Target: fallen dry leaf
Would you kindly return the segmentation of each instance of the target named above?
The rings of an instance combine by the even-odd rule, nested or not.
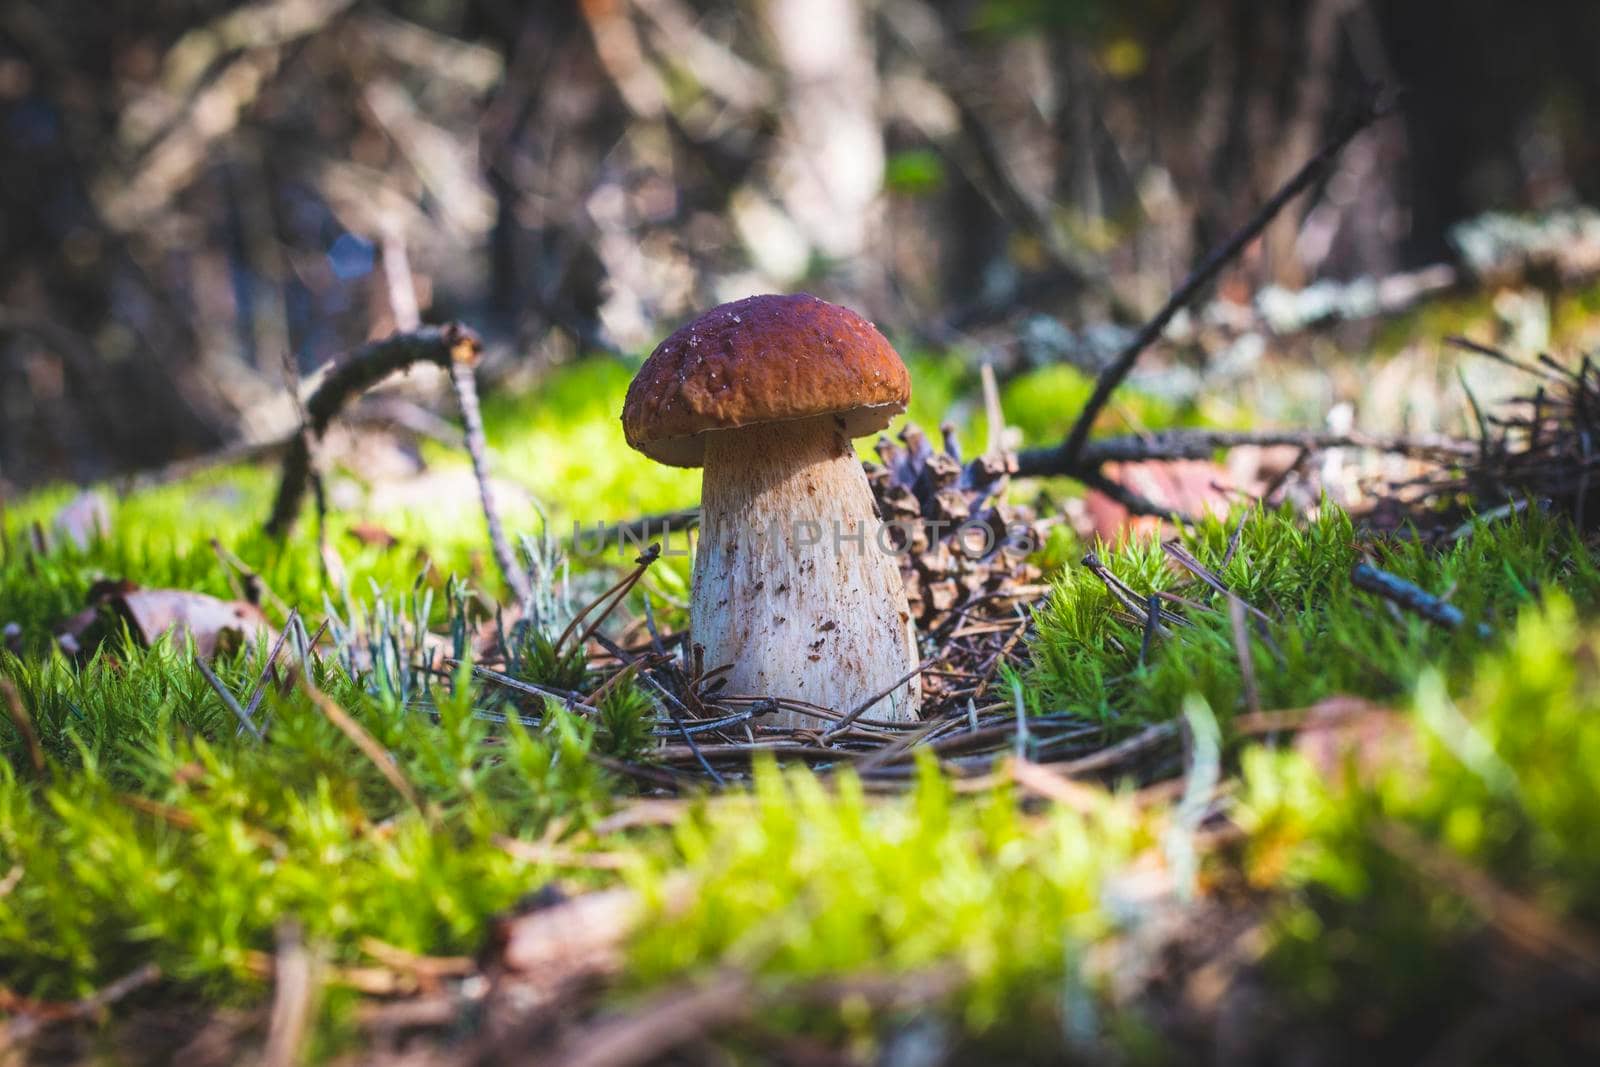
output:
[[[1105,475],[1134,493],[1186,515],[1198,516],[1209,512],[1225,516],[1236,497],[1234,480],[1226,469],[1213,462],[1201,460],[1107,463],[1104,468]],[[1085,494],[1084,509],[1092,533],[1108,543],[1115,543],[1127,534],[1160,533],[1164,520],[1151,516],[1131,516],[1127,509],[1098,491],[1092,490]]]
[[[91,587],[88,600],[92,606],[107,605],[127,619],[142,641],[148,645],[167,633],[177,641],[192,637],[197,655],[208,658],[264,635],[271,640],[272,630],[260,608],[244,601],[228,601],[206,594],[182,590],[141,588],[128,581],[102,581]]]
[[[492,931],[489,958],[501,970],[542,984],[566,979],[575,973],[612,973],[622,962],[622,944],[641,919],[645,908],[638,894],[629,889],[619,888],[593,892],[569,898],[556,893],[547,906],[497,920]]]
[[[391,547],[398,543],[398,538],[392,533],[380,525],[370,522],[357,522],[350,526],[347,532],[350,537],[364,545],[383,547]]]

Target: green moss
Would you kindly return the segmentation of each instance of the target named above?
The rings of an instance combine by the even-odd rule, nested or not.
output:
[[[608,806],[614,787],[587,757],[593,728],[552,707],[538,730],[523,729],[514,715],[497,728],[474,713],[479,701],[466,683],[442,687],[429,710],[371,696],[334,670],[319,671],[318,681],[391,755],[421,803],[415,808],[302,691],[268,695],[263,711],[270,724],[265,743],[243,735],[186,654],[160,644],[149,651],[122,647],[79,669],[60,657],[28,664],[0,652],[0,672],[17,686],[50,760],[46,777],[37,780],[14,729],[0,731],[0,869],[20,872],[0,908],[0,982],[42,996],[77,996],[138,964],[154,960],[169,977],[225,997],[258,989],[250,954],[271,949],[275,925],[291,916],[339,962],[355,962],[364,935],[424,953],[471,952],[481,943],[486,921],[554,873],[513,857],[495,842],[496,835],[538,836],[555,816],[579,828]],[[235,692],[247,692],[257,672],[242,654],[216,664],[217,675]]]
[[[1440,554],[1407,539],[1359,543],[1349,517],[1336,509],[1329,509],[1305,526],[1287,512],[1250,514],[1233,559],[1222,566],[1234,519],[1205,521],[1185,542],[1192,553],[1242,599],[1272,618],[1265,631],[1252,625],[1250,649],[1262,707],[1297,707],[1340,693],[1377,697],[1401,696],[1430,664],[1452,673],[1466,670],[1493,642],[1479,637],[1477,627],[1503,628],[1543,588],[1559,584],[1586,606],[1600,596],[1600,568],[1570,526],[1537,514],[1484,525]],[[1101,581],[1081,565],[1062,570],[1046,603],[1038,611],[1029,680],[1040,704],[1112,723],[1134,724],[1176,716],[1185,695],[1197,691],[1225,719],[1241,707],[1244,690],[1227,604],[1172,563],[1154,541],[1137,540],[1101,553],[1105,565],[1143,597],[1154,591],[1176,592],[1213,610],[1180,609],[1192,624],[1155,639],[1146,662],[1139,661],[1144,629],[1119,608]],[[1396,617],[1387,603],[1355,588],[1349,575],[1363,557],[1436,595],[1450,594],[1467,623],[1454,632],[1409,615]]]
[[[325,593],[337,602],[345,598],[339,583],[325,575],[320,563],[315,517],[307,515],[281,545],[260,531],[275,488],[275,473],[259,468],[237,467],[216,470],[185,482],[109,500],[110,530],[81,548],[63,538],[46,553],[35,552],[29,530],[35,521],[47,530],[68,494],[57,489],[38,494],[12,508],[7,533],[0,536],[0,625],[14,621],[23,629],[26,646],[36,651],[49,643],[50,627],[82,609],[89,586],[99,578],[128,579],[148,588],[172,588],[234,598],[234,574],[212,548],[212,539],[251,568],[274,595],[307,611],[320,609]],[[397,538],[395,546],[367,545],[349,533],[363,516],[334,513],[328,517],[327,541],[339,557],[345,587],[364,591],[373,587],[407,589],[424,570],[427,584],[442,596],[449,574],[468,575],[493,589],[499,576],[484,570],[482,516],[444,516],[418,511],[385,513],[382,525]]]
[[[355,517],[334,513],[327,528],[356,598],[324,579],[312,520],[280,547],[258,533],[275,483],[270,470],[233,467],[114,503],[110,535],[85,547],[29,548],[28,525],[48,522],[71,493],[54,489],[9,506],[0,549],[0,623],[20,622],[27,656],[0,655],[0,674],[16,684],[50,763],[40,778],[15,726],[0,722],[0,984],[34,996],[76,996],[146,961],[210,1002],[264,996],[256,953],[271,952],[278,923],[292,917],[339,963],[361,962],[363,936],[424,953],[473,952],[492,916],[557,873],[587,885],[616,876],[538,866],[512,857],[497,840],[581,831],[629,787],[601,773],[593,752],[648,759],[653,726],[649,697],[624,681],[606,691],[593,722],[551,708],[510,710],[499,693],[386,667],[354,678],[328,664],[313,677],[394,758],[415,806],[300,689],[268,694],[266,741],[244,735],[183,648],[137,649],[118,636],[84,663],[48,653],[51,625],[77,611],[96,577],[232,596],[211,537],[259,571],[273,591],[315,617],[325,604],[414,593],[435,630],[446,624],[452,573],[491,589],[479,514],[423,509],[377,516],[399,543],[372,547],[347,536]],[[1288,894],[1275,922],[1271,965],[1302,1012],[1345,1010],[1354,997],[1446,1016],[1463,1003],[1483,917],[1376,842],[1375,827],[1395,822],[1571,923],[1600,923],[1600,846],[1588,817],[1600,804],[1600,632],[1581,621],[1600,597],[1594,554],[1568,526],[1538,513],[1483,525],[1441,554],[1404,541],[1361,543],[1348,517],[1331,508],[1307,524],[1286,513],[1251,514],[1231,562],[1221,565],[1235,520],[1208,522],[1185,541],[1194,555],[1273,622],[1250,642],[1263,707],[1299,707],[1339,692],[1413,705],[1425,739],[1421,770],[1387,772],[1367,789],[1339,790],[1296,756],[1232,744],[1226,765],[1245,769],[1243,870],[1263,891]],[[961,797],[926,764],[909,796],[869,799],[855,779],[761,766],[751,790],[705,801],[671,833],[563,840],[638,858],[626,875],[659,909],[631,949],[628,990],[637,993],[733,963],[776,989],[811,978],[956,967],[964,978],[948,1004],[964,1035],[1046,1034],[1056,1048],[1068,1017],[1104,1007],[1081,965],[1089,947],[1118,931],[1114,886],[1129,858],[1156,842],[1153,818],[1112,797],[1091,814],[1025,810],[1006,790]],[[1227,612],[1184,609],[1193,624],[1158,639],[1141,665],[1142,627],[1119,617],[1102,584],[1076,563],[1078,547],[1058,533],[1040,558],[1057,572],[1020,683],[1028,706],[1128,728],[1208,703],[1224,731],[1244,702]],[[699,473],[662,468],[625,448],[616,418],[632,369],[620,361],[589,361],[554,375],[533,398],[491,397],[485,410],[498,473],[537,493],[555,529],[693,504]],[[927,428],[954,417],[969,450],[984,438],[973,379],[959,359],[915,354],[912,417]],[[1048,369],[1008,386],[1005,408],[1033,444],[1060,438],[1089,388],[1072,370]],[[1468,623],[1455,633],[1404,615],[1351,585],[1350,570],[1363,556],[1459,606]],[[1146,542],[1100,552],[1137,592],[1166,589],[1219,609],[1225,605]],[[668,627],[687,623],[689,560],[671,555],[654,564],[632,596]],[[593,685],[578,663],[534,644],[520,671],[567,689]],[[215,671],[234,694],[254,687],[264,648],[223,656]],[[1154,1055],[1137,1019],[1112,1013],[1098,1027],[1131,1055]],[[1205,416],[1127,394],[1136,421],[1165,426]],[[325,1043],[350,1000],[337,992],[325,999]],[[507,506],[512,531],[539,528],[533,508]],[[434,464],[464,470],[462,456],[430,448]],[[797,1007],[777,1021],[797,1026],[820,1022]],[[821,1022],[854,1033],[848,1011]]]
[[[1290,893],[1277,913],[1275,946],[1268,963],[1302,1013],[1338,1015],[1359,1003],[1373,1033],[1394,1034],[1465,1016],[1483,1008],[1485,953],[1506,951],[1531,981],[1565,950],[1566,929],[1576,938],[1600,919],[1600,833],[1594,822],[1600,792],[1600,629],[1580,622],[1571,598],[1554,593],[1523,612],[1503,649],[1480,660],[1470,680],[1456,688],[1429,669],[1415,692],[1405,755],[1380,765],[1349,763],[1346,775],[1324,776],[1298,755],[1257,749],[1244,755],[1244,800],[1237,817],[1250,833],[1244,868],[1256,880]],[[1482,889],[1521,901],[1558,940],[1548,948],[1494,931],[1508,906]],[[1543,1029],[1517,1037],[1519,1062],[1563,1062],[1561,1032]]]
[[[1004,789],[962,801],[927,760],[911,794],[891,800],[870,802],[852,774],[838,775],[829,789],[806,771],[781,772],[769,764],[758,768],[751,794],[706,807],[676,828],[673,851],[635,878],[659,911],[633,946],[631,975],[636,984],[662,983],[732,964],[778,983],[863,972],[894,975],[954,964],[967,980],[956,1000],[964,1024],[974,1032],[1041,1018],[1055,1019],[1059,1035],[1062,978],[1078,968],[1080,952],[1114,926],[1102,903],[1103,882],[1152,837],[1131,810],[1110,801],[1093,817],[1062,810],[1027,817]]]

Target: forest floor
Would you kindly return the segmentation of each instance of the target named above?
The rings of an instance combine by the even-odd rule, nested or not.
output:
[[[1338,504],[1286,481],[1191,528],[1095,544],[1059,523],[1028,563],[1036,585],[982,660],[945,673],[939,714],[922,726],[777,731],[668,662],[687,621],[687,558],[562,558],[571,528],[692,506],[699,480],[626,450],[615,418],[632,368],[594,359],[557,372],[533,397],[492,397],[484,413],[504,523],[525,538],[533,609],[516,613],[488,550],[471,470],[450,445],[349,433],[330,443],[324,518],[305,517],[281,544],[262,533],[277,474],[266,466],[232,465],[120,494],[48,490],[5,505],[0,568],[0,1062],[658,1063],[1275,1062],[1574,1062],[1600,1052],[1600,555],[1560,507],[1494,507],[1425,539],[1406,526],[1382,532]],[[1282,421],[1325,409],[1342,375],[1362,413],[1454,369],[1425,341],[1386,356],[1382,375],[1304,357],[1220,403],[1133,382],[1110,418],[1135,429]],[[1025,444],[1056,440],[1089,383],[1055,367],[1012,379],[1000,396]],[[975,382],[952,360],[913,359],[919,423],[954,419],[970,450],[988,435]],[[1013,499],[1083,515],[1071,485],[1014,482]],[[1428,431],[1471,425],[1464,397]]]

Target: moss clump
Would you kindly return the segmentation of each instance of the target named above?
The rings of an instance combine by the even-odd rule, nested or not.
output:
[[[137,965],[154,960],[166,976],[226,996],[259,986],[252,954],[272,949],[274,926],[291,916],[340,963],[359,960],[361,938],[369,936],[421,953],[468,953],[480,946],[486,921],[554,873],[513,857],[496,843],[496,836],[538,836],[555,817],[579,828],[608,807],[614,787],[588,758],[594,727],[551,706],[538,729],[524,729],[514,714],[498,727],[475,714],[476,695],[464,679],[438,689],[426,709],[370,694],[332,668],[315,678],[394,759],[419,801],[414,807],[303,691],[269,695],[262,710],[270,724],[265,742],[243,735],[187,655],[163,644],[148,650],[117,648],[79,668],[60,657],[28,664],[0,652],[0,673],[15,683],[50,759],[45,778],[37,779],[14,729],[0,730],[0,871],[20,871],[0,907],[0,983],[40,996],[78,996]],[[249,691],[260,661],[242,654],[216,664],[216,673],[234,692]]]
[[[1600,567],[1571,525],[1537,513],[1481,525],[1441,553],[1407,540],[1360,541],[1347,514],[1331,507],[1306,524],[1286,510],[1248,515],[1233,558],[1223,565],[1235,520],[1208,520],[1184,539],[1185,547],[1242,599],[1272,618],[1266,627],[1251,626],[1250,650],[1263,708],[1301,707],[1337,693],[1383,698],[1402,695],[1431,664],[1451,675],[1465,671],[1495,640],[1479,637],[1479,623],[1501,632],[1541,590],[1560,585],[1580,604],[1591,605],[1600,594]],[[1141,664],[1142,627],[1126,617],[1101,581],[1084,566],[1068,566],[1058,577],[1049,599],[1038,612],[1029,680],[1037,707],[1075,712],[1112,724],[1132,725],[1175,716],[1186,693],[1199,693],[1224,720],[1242,706],[1244,687],[1226,601],[1176,566],[1154,541],[1133,541],[1101,554],[1107,567],[1140,594],[1174,591],[1213,610],[1178,609],[1191,623],[1156,641]],[[1364,558],[1437,595],[1448,593],[1467,621],[1454,632],[1405,614],[1351,584],[1351,571]]]
[[[965,1028],[978,1035],[1003,1024],[1046,1027],[1059,1037],[1064,979],[1077,973],[1083,950],[1114,927],[1102,900],[1106,880],[1153,838],[1145,819],[1110,798],[1091,817],[1060,809],[1028,816],[1004,788],[961,800],[928,759],[909,796],[869,801],[853,774],[839,774],[828,788],[808,772],[758,766],[752,793],[710,805],[676,827],[672,850],[636,879],[660,910],[633,945],[632,974],[638,985],[664,983],[732,964],[776,983],[862,973],[898,975],[954,964],[963,978],[955,1005]]]
[[[1305,1019],[1327,1021],[1361,1015],[1367,1040],[1395,1045],[1417,1035],[1443,1041],[1466,1019],[1485,1016],[1530,995],[1543,1003],[1536,1009],[1525,1004],[1482,1033],[1471,1053],[1491,1063],[1501,1053],[1522,1062],[1576,1062],[1594,1054],[1592,1032],[1559,1024],[1593,994],[1592,947],[1600,917],[1600,828],[1600,628],[1579,621],[1571,599],[1559,593],[1524,611],[1504,649],[1481,659],[1457,701],[1439,671],[1427,668],[1414,696],[1403,754],[1377,766],[1353,759],[1331,777],[1295,753],[1253,749],[1243,754],[1244,795],[1237,817],[1250,834],[1243,856],[1246,877],[1287,895],[1276,911],[1274,947],[1268,961],[1274,980]]]

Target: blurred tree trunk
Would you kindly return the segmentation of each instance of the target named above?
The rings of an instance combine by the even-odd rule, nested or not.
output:
[[[773,183],[791,218],[798,224],[816,251],[831,259],[845,260],[861,255],[870,245],[878,222],[877,203],[884,176],[883,136],[877,113],[878,87],[873,48],[858,0],[766,0],[762,15],[786,85],[773,168]]]

